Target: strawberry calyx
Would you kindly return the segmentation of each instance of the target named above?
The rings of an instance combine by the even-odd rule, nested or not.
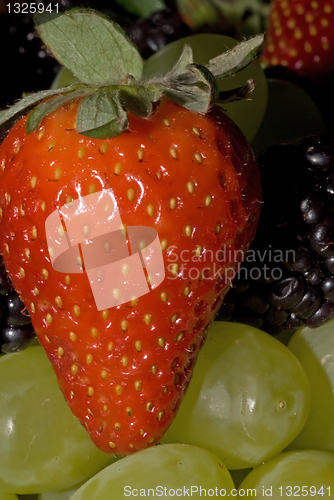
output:
[[[105,139],[118,136],[128,129],[128,112],[144,118],[149,118],[156,111],[163,96],[196,113],[207,113],[214,102],[224,103],[246,98],[253,89],[253,83],[250,79],[241,87],[227,93],[218,91],[217,80],[230,76],[247,66],[257,54],[264,40],[262,33],[240,43],[235,47],[209,61],[207,66],[198,65],[193,59],[192,49],[189,45],[185,45],[179,60],[167,74],[147,80],[143,79],[143,61],[137,48],[120,26],[99,12],[92,9],[75,8],[59,15],[54,13],[37,14],[35,18],[36,28],[42,40],[56,59],[76,77],[78,83],[59,89],[53,89],[28,95],[8,109],[0,112],[0,126],[36,106],[29,114],[26,125],[26,133],[32,133],[37,128],[44,117],[67,102],[80,98],[77,116],[77,131],[84,136]]]

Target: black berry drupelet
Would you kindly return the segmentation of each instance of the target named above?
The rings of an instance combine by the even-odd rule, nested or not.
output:
[[[5,11],[0,13],[0,65],[2,69],[1,77],[0,108],[4,108],[22,97],[23,93],[33,92],[49,88],[60,68],[59,64],[44,45],[35,30],[33,13],[28,12],[29,4],[25,4],[25,8],[18,3],[12,2],[10,12],[7,5]],[[59,11],[72,7],[74,3],[70,0],[53,0],[47,1],[41,0],[40,3],[54,10],[56,4]]]
[[[0,107],[4,108],[7,105],[11,105],[16,100],[22,97],[23,92],[30,92],[49,87],[53,80],[59,67],[58,63],[52,58],[37,36],[34,27],[32,16],[28,16],[15,14],[0,14],[0,43],[2,48],[0,58],[1,67],[6,69],[3,74],[0,97]]]
[[[133,39],[144,58],[147,58],[157,51],[173,41],[190,35],[192,32],[188,25],[181,20],[175,10],[167,8],[167,9],[154,12],[147,18],[139,19],[128,28],[127,29],[129,36]]]
[[[0,256],[0,352],[13,352],[24,349],[35,336],[35,333],[29,316],[19,296],[13,288],[12,284],[6,272],[2,257]]]
[[[285,145],[272,146],[261,155],[259,162],[262,177],[263,195],[263,204],[261,217],[256,237],[220,310],[217,319],[235,321],[252,325],[272,334],[277,334],[284,330],[294,330],[302,326],[317,327],[334,317],[334,137],[326,133],[305,138],[299,146]]]

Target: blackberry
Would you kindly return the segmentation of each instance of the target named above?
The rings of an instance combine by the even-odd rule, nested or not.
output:
[[[3,260],[1,254],[0,257],[0,294],[9,294],[13,289],[13,287],[10,279],[7,274]]]
[[[24,325],[19,325],[15,326],[9,325],[5,325],[1,328],[2,348],[2,353],[10,353],[19,351],[25,349],[29,344],[34,337],[35,339],[35,332],[33,327],[31,323]]]
[[[269,147],[259,158],[259,162],[263,191],[263,206],[256,238],[246,256],[217,316],[221,320],[235,321],[252,325],[274,335],[286,330],[293,331],[301,326],[317,327],[334,317],[334,191],[333,187],[334,171],[334,136],[330,134],[319,134],[304,138],[298,146],[281,144]]]
[[[4,48],[0,53],[0,66],[2,69],[2,75],[0,99],[0,109],[12,104],[14,101],[21,98],[23,93],[33,92],[49,88],[60,67],[59,63],[53,58],[47,48],[45,47],[34,28],[33,14],[3,12],[0,15],[0,46]],[[73,5],[68,0],[51,0],[47,4],[57,3],[60,8],[68,8]]]
[[[126,30],[129,35],[134,41],[140,51],[143,58],[147,58],[157,51],[173,41],[187,36],[192,34],[190,27],[182,21],[174,10],[166,8],[168,9],[161,10],[154,12],[148,17],[144,19],[138,19],[129,27]]]
[[[16,291],[13,288],[11,281],[6,272],[2,257],[0,256],[0,351],[8,353],[24,349],[35,336],[35,334],[30,317],[27,313],[25,307]]]

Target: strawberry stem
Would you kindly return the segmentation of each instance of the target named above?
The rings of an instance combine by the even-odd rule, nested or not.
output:
[[[184,46],[181,56],[172,69],[165,75],[144,81],[142,76],[143,72],[143,61],[135,45],[118,25],[99,12],[92,9],[75,8],[60,15],[45,13],[35,15],[36,28],[44,43],[63,66],[69,70],[80,82],[61,89],[45,91],[28,96],[8,110],[0,112],[0,125],[35,104],[41,103],[31,112],[27,121],[27,133],[33,132],[45,116],[68,101],[83,97],[78,109],[77,120],[77,131],[85,136],[103,139],[120,135],[128,128],[127,111],[148,119],[156,110],[162,97],[166,96],[175,102],[197,113],[206,113],[215,102],[229,102],[246,98],[254,87],[253,82],[246,82],[244,86],[226,94],[219,94],[217,80],[233,75],[248,65],[256,55],[263,43],[264,35],[259,35],[240,43],[232,49],[211,60],[207,67],[197,64],[193,59],[192,48],[188,45]]]

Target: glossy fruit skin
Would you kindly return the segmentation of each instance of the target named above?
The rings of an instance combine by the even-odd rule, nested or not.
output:
[[[0,254],[0,350],[5,353],[18,351],[24,349],[35,336],[34,330],[32,326],[30,317],[25,307],[17,293],[13,288],[13,286],[6,271],[2,257]]]
[[[334,10],[331,2],[327,0],[319,3],[308,0],[291,0],[287,2],[283,0],[272,0],[266,33],[266,40],[261,60],[264,65],[280,65],[290,68],[303,77],[308,77],[313,80],[326,83],[333,80],[334,65],[333,58],[334,43],[332,26],[334,21]]]
[[[207,340],[199,355],[192,382],[181,406],[178,414],[163,438],[163,442],[172,443],[179,442],[203,447],[220,457],[229,470],[255,467],[279,454],[301,431],[308,416],[310,405],[309,383],[304,370],[286,346],[266,333],[251,327],[239,324],[215,321],[209,329]]]
[[[40,128],[28,137],[25,133],[25,119],[17,123],[5,140],[0,151],[2,168],[0,195],[2,212],[1,235],[3,257],[14,285],[28,309],[37,335],[56,371],[60,386],[73,412],[87,428],[94,442],[104,451],[125,454],[156,443],[173,419],[188,385],[199,348],[229,283],[215,274],[220,268],[236,266],[234,250],[247,248],[254,236],[259,213],[260,185],[257,167],[252,151],[239,130],[219,109],[213,109],[208,116],[197,115],[165,100],[150,121],[130,116],[130,132],[106,141],[84,138],[75,131],[76,106],[67,105],[45,118]],[[147,225],[156,229],[162,244],[166,273],[165,281],[149,294],[139,298],[137,302],[124,304],[97,312],[86,274],[64,275],[52,269],[46,246],[45,221],[49,214],[68,201],[111,186],[118,202],[123,225]],[[182,261],[183,256],[191,257],[198,246],[218,257],[224,245],[232,247],[232,262],[228,254],[224,262],[209,262],[203,258],[191,261],[192,279]],[[208,276],[201,280],[201,273],[207,267]],[[173,275],[175,258],[180,267]],[[189,226],[193,229],[188,237],[185,228]],[[128,197],[129,189],[133,189],[134,196]]]
[[[1,400],[0,431],[1,454],[0,459],[0,489],[21,494],[30,494],[67,488],[86,480],[103,468],[114,461],[115,457],[102,453],[91,441],[79,422],[71,413],[59,389],[54,372],[41,346],[34,346],[20,352],[0,357],[0,379],[7,382],[1,384],[0,393]]]
[[[13,287],[11,282],[6,271],[4,263],[1,254],[0,256],[0,291],[1,295],[10,293],[13,291]]]
[[[38,500],[70,500],[70,499],[73,495],[79,488],[83,484],[79,484],[64,490],[58,490],[50,492],[46,492],[38,495],[39,496],[35,499]]]
[[[298,330],[294,335],[288,345],[289,348],[299,360],[304,368],[310,382],[311,392],[311,408],[309,416],[304,427],[301,432],[291,444],[289,449],[303,449],[314,448],[334,453],[334,378],[333,374],[334,358],[334,342],[333,337],[334,325],[333,320],[315,329],[305,328]]]
[[[13,494],[14,493],[9,493],[5,491],[0,490],[0,500],[18,500],[18,499],[17,495]]]
[[[14,325],[4,324],[1,328],[1,332],[2,352],[7,353],[11,353],[19,351],[25,349],[29,344],[35,337],[35,332],[31,322],[23,325]]]
[[[114,498],[130,497],[148,494],[159,496],[190,496],[194,498],[202,498],[205,493],[213,495],[216,491],[216,495],[231,496],[234,485],[228,470],[219,458],[206,450],[195,446],[188,446],[180,444],[167,444],[148,449],[126,457],[113,466],[107,467],[84,485],[73,495],[72,500],[88,500],[94,495],[94,500],[110,500]]]
[[[270,497],[287,499],[296,496],[312,497],[318,499],[331,498],[333,494],[334,482],[334,454],[317,450],[306,450],[304,451],[292,451],[283,453],[270,461],[257,467],[244,479],[239,488],[239,499],[243,496],[244,491],[253,490],[253,495],[262,499]]]

